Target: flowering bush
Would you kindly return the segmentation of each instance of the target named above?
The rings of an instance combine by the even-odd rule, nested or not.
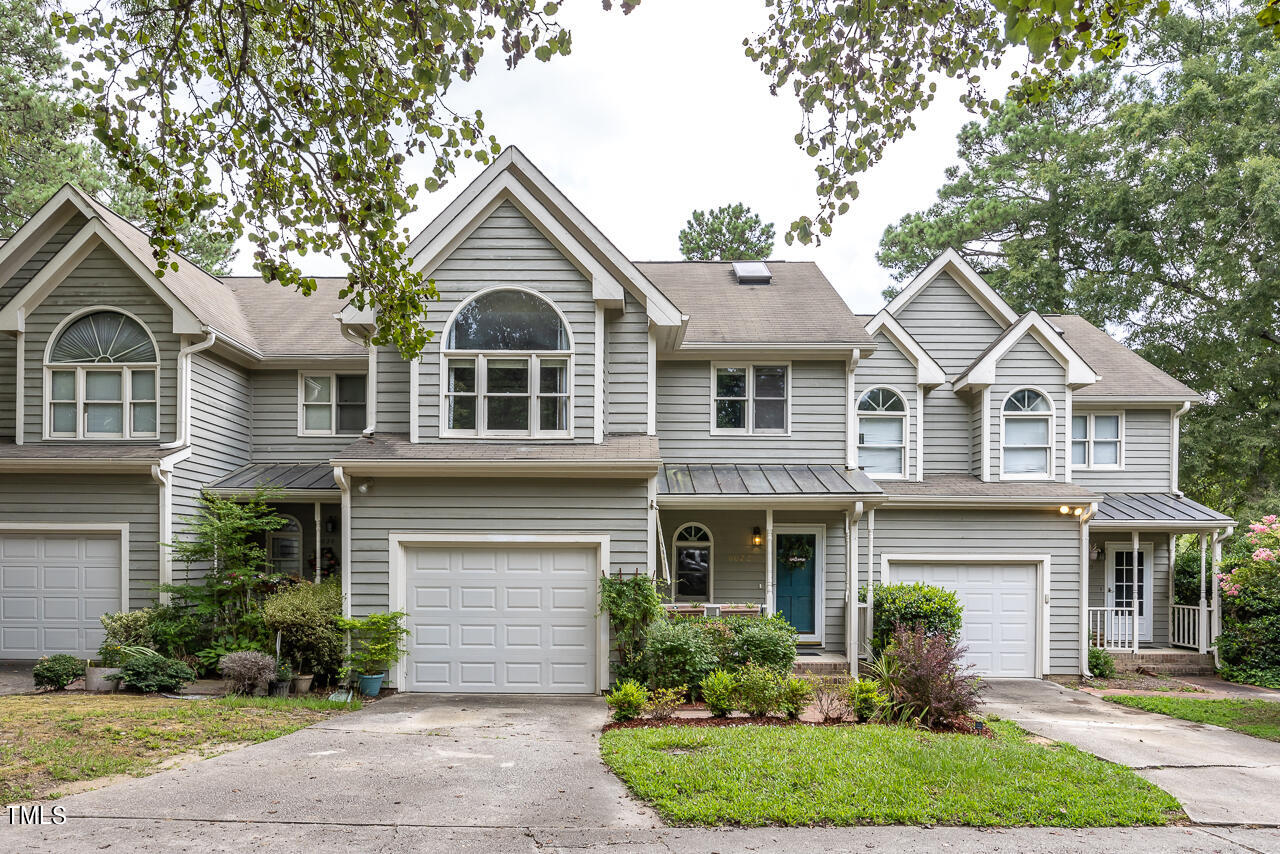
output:
[[[1280,687],[1280,517],[1268,515],[1250,524],[1242,539],[1231,548],[1224,562],[1224,570],[1216,578],[1222,594],[1223,630],[1217,641],[1225,677],[1239,681]]]

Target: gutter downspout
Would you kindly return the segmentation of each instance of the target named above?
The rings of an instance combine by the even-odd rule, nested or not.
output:
[[[1186,400],[1173,414],[1171,421],[1171,473],[1170,492],[1179,497],[1183,497],[1183,493],[1179,488],[1180,426],[1180,419],[1191,409],[1192,401]]]
[[[874,541],[875,507],[872,507],[866,515],[867,523],[867,573],[868,577],[867,594],[867,619],[868,629],[874,632]]]
[[[857,589],[857,544],[859,526],[864,510],[863,502],[857,501],[845,514],[845,536],[847,557],[846,566],[846,654],[848,655],[850,675],[857,678],[859,669],[860,628]]]
[[[16,372],[16,390],[14,412],[14,445],[22,445],[24,440],[25,422],[25,329],[19,329],[16,333],[15,362]]]
[[[1080,518],[1080,598],[1079,602],[1080,620],[1080,668],[1083,679],[1092,677],[1088,664],[1089,652],[1088,600],[1089,590],[1089,522],[1098,509],[1098,502],[1092,502]]]
[[[334,466],[334,479],[341,492],[341,525],[342,547],[341,586],[343,604],[343,617],[351,618],[350,592],[351,588],[351,535],[350,531],[351,513],[351,479],[345,474],[342,466]]]
[[[377,411],[377,349],[371,345],[369,337],[361,337],[353,333],[347,325],[341,323],[340,330],[343,337],[349,341],[368,350],[368,362],[366,380],[366,426],[362,432],[363,437],[368,437],[376,431]]]
[[[181,348],[178,355],[178,411],[175,441],[160,444],[160,449],[169,449],[182,447],[188,444],[190,432],[191,394],[191,356],[212,346],[217,341],[217,333],[211,328],[206,326],[201,328],[206,336],[204,340]]]

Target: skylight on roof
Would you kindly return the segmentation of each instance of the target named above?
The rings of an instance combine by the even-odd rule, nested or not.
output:
[[[771,282],[771,272],[766,263],[759,261],[738,261],[733,263],[733,269],[739,284],[767,284]]]

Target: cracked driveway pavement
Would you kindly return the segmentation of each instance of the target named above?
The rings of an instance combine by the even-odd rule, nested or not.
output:
[[[1058,741],[1070,743],[1104,759],[1133,768],[1140,775],[1175,796],[1193,821],[1203,824],[1241,824],[1280,825],[1280,744],[1210,725],[1200,724],[1114,704],[1043,680],[992,680],[985,682],[984,711],[1015,721],[1033,733]]]
[[[65,824],[24,827],[0,826],[0,850],[31,852],[198,852],[223,851],[288,852],[516,852],[606,850],[614,854],[704,854],[743,851],[815,853],[871,850],[989,854],[1082,851],[1100,854],[1218,851],[1230,854],[1280,850],[1280,833],[1267,829],[1177,827],[1132,829],[815,828],[666,828],[650,810],[632,799],[599,759],[597,739],[607,711],[601,698],[401,695],[275,740],[101,790],[59,799],[69,817]]]

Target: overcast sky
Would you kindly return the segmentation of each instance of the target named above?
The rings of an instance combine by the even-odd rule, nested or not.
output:
[[[636,261],[679,259],[677,235],[692,210],[742,201],[775,225],[779,236],[774,256],[790,260],[816,260],[853,309],[869,312],[883,305],[879,294],[892,280],[875,262],[875,251],[885,226],[932,203],[947,165],[955,162],[955,133],[973,116],[955,102],[955,87],[942,90],[936,103],[921,115],[917,132],[892,147],[884,160],[860,180],[862,194],[821,247],[786,246],[780,237],[796,215],[814,213],[812,162],[794,143],[799,108],[789,94],[771,97],[764,74],[743,55],[742,38],[763,28],[766,14],[762,0],[646,0],[629,16],[601,10],[598,0],[578,0],[563,5],[562,20],[573,30],[573,54],[543,64],[530,57],[510,73],[497,60],[501,50],[495,46],[474,81],[451,91],[454,109],[479,107],[501,143],[518,145],[623,252]],[[480,169],[468,162],[467,168],[441,192],[425,198],[408,224],[415,233]],[[410,163],[410,179],[420,181],[429,164]],[[247,267],[247,252],[236,266]]]

